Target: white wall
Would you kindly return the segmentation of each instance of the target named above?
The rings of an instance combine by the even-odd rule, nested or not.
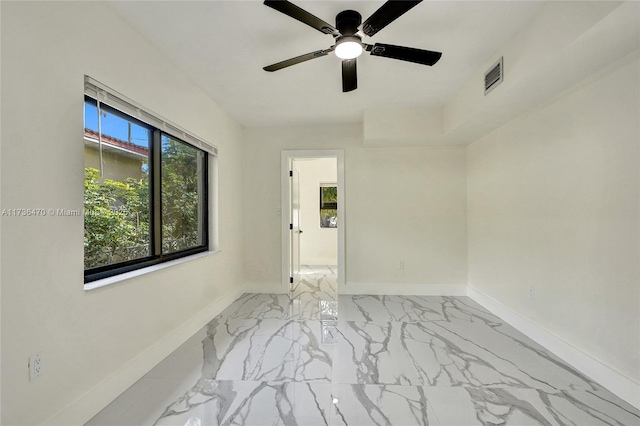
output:
[[[337,242],[338,234],[336,228],[320,228],[320,212],[319,189],[321,183],[337,183],[337,159],[333,158],[324,159],[307,159],[295,161],[294,166],[299,173],[300,179],[300,226],[303,232],[300,237],[300,261],[302,265],[337,265]]]
[[[282,149],[343,149],[345,153],[346,264],[346,284],[340,292],[383,293],[426,293],[442,285],[463,289],[466,282],[466,165],[465,147],[363,148],[362,127],[357,124],[246,129],[244,133],[245,169],[245,276],[253,291],[277,291],[281,286],[280,218],[276,216],[280,201],[280,154]],[[397,260],[405,260],[405,270],[397,270]]]
[[[242,290],[242,176],[240,127],[149,44],[101,3],[90,2],[2,2],[2,134],[2,208],[50,208],[83,209],[83,75],[87,74],[219,146],[220,253],[97,290],[83,291],[83,221],[81,217],[2,217],[2,425],[82,424],[180,343],[215,309]],[[27,357],[38,352],[44,356],[45,374],[34,382],[28,380]]]
[[[640,382],[640,300],[639,243],[640,191],[638,167],[639,163],[639,67],[637,52],[572,88],[548,104],[517,119],[469,146],[468,161],[469,284],[635,382]],[[528,299],[529,287],[535,287],[535,300]]]

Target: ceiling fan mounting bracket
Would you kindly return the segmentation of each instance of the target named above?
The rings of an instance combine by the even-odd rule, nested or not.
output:
[[[336,27],[342,36],[352,36],[358,32],[358,28],[362,22],[361,14],[356,11],[352,10],[346,10],[339,13],[336,17]]]

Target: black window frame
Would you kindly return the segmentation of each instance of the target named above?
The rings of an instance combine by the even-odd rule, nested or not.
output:
[[[135,123],[152,131],[149,147],[149,203],[150,255],[142,258],[92,268],[84,269],[84,280],[85,284],[178,259],[205,252],[210,251],[209,204],[209,153],[202,149],[165,130],[161,130],[113,107],[103,101],[100,101],[100,109]],[[162,253],[162,141],[162,134],[201,152],[203,156],[202,172],[203,176],[203,203],[202,207],[203,244],[186,249],[166,254]],[[97,100],[91,96],[84,94],[85,103],[90,103],[97,107]]]
[[[319,199],[320,210],[329,209],[337,210],[338,201],[333,202],[331,201],[329,202],[325,201],[323,196],[324,188],[336,188],[336,192],[337,190],[337,184],[332,184],[328,185],[322,185],[320,186]]]
[[[324,201],[324,190],[327,188],[335,188],[337,196],[337,189],[338,185],[333,183],[328,184],[320,183],[319,200],[319,212],[320,222],[319,220],[320,229],[336,229],[338,225],[334,226],[325,226],[323,220],[323,213],[329,210],[335,210],[337,215],[338,201]]]

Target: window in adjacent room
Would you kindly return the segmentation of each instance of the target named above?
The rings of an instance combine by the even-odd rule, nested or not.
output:
[[[166,130],[174,128],[112,94],[103,94],[100,88],[89,85],[84,104],[84,259],[85,283],[208,250],[209,246],[208,205],[208,158],[211,153],[185,140],[187,135],[178,131],[173,133]]]
[[[337,228],[337,184],[333,183],[320,183],[320,228]]]

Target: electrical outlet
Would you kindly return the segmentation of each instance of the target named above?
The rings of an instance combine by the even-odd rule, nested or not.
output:
[[[43,374],[43,359],[41,354],[37,354],[29,357],[29,377],[30,381],[32,381],[39,377]]]
[[[405,261],[402,260],[398,261],[398,268],[399,270],[403,270],[404,268],[404,262]]]
[[[531,300],[535,300],[536,298],[536,292],[535,287],[529,287],[529,299]]]

